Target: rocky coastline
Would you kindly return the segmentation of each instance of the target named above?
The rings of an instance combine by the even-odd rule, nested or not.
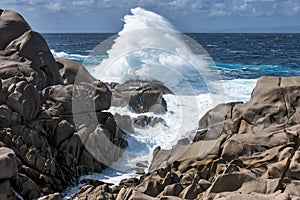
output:
[[[102,82],[93,78],[79,63],[66,59],[55,59],[43,37],[32,29],[22,16],[14,11],[0,10],[0,199],[16,200],[21,199],[62,199],[64,188],[78,181],[79,176],[93,172],[100,172],[120,157],[127,146],[126,135],[131,133],[136,126],[141,127],[147,125],[153,126],[157,123],[164,123],[162,119],[145,117],[134,119],[119,115],[114,116],[106,110],[112,106],[129,107],[136,113],[152,112],[163,113],[167,111],[167,104],[162,95],[172,92],[158,82],[130,81],[123,84]],[[98,180],[85,180],[85,185],[74,195],[75,199],[144,200],[161,199],[165,200],[188,199],[249,199],[295,200],[300,199],[300,112],[300,77],[281,78],[277,77],[261,77],[252,93],[251,99],[248,103],[236,102],[219,105],[206,113],[199,122],[199,127],[192,143],[181,139],[171,150],[164,150],[159,147],[155,149],[148,173],[144,174],[139,178],[123,179],[117,187]]]

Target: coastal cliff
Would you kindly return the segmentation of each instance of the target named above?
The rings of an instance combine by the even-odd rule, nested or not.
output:
[[[54,59],[43,37],[32,29],[24,19],[17,12],[0,10],[0,25],[0,170],[0,199],[36,199],[45,195],[44,199],[60,199],[63,191],[69,185],[77,181],[79,176],[91,172],[100,172],[120,157],[127,146],[126,135],[131,130],[125,130],[129,126],[119,127],[111,113],[105,111],[113,104],[117,106],[128,106],[138,113],[147,112],[158,102],[154,111],[164,113],[167,109],[167,105],[161,94],[170,93],[167,89],[154,83],[140,82],[128,82],[124,84],[107,84],[95,79],[78,63],[65,59]],[[78,199],[115,199],[119,200],[182,199],[297,199],[300,195],[300,150],[299,146],[300,100],[300,77],[281,78],[275,77],[261,77],[252,93],[251,100],[246,103],[237,102],[222,104],[207,112],[199,122],[199,127],[191,144],[188,140],[180,140],[170,151],[157,147],[153,153],[153,158],[148,173],[138,178],[123,179],[117,187],[95,180],[88,180],[74,197]],[[95,147],[97,152],[89,151]],[[76,99],[73,98],[76,90]],[[74,110],[74,100],[76,105]]]
[[[78,179],[80,175],[90,172],[100,172],[106,167],[119,158],[127,144],[124,138],[125,133],[118,127],[111,114],[104,111],[110,107],[112,93],[106,84],[93,78],[81,65],[70,60],[60,59],[55,60],[42,36],[38,33],[32,30],[22,16],[15,12],[7,10],[0,10],[0,114],[0,170],[0,199],[18,199],[16,192],[25,199],[35,199],[45,195],[57,192],[62,192],[69,185]],[[106,162],[101,162],[93,156],[91,152],[86,149],[90,146],[102,152]],[[90,113],[95,113],[97,123],[90,125],[85,122],[91,120]],[[75,75],[81,71],[82,80],[75,84]],[[77,97],[75,105],[79,105],[73,110],[72,102],[75,90]],[[84,118],[83,122],[77,119],[75,124],[75,117],[80,118]],[[99,142],[95,147],[91,141]],[[103,143],[103,138],[110,142]],[[87,109],[90,104],[93,108]],[[86,94],[92,91],[90,95]]]

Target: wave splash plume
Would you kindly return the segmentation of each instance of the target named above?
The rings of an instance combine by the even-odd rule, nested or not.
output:
[[[111,37],[109,42],[104,42],[96,48],[107,48],[104,44],[111,43],[111,49],[107,50],[108,57],[102,61],[100,65],[96,66],[92,74],[101,80],[109,82],[117,82],[122,83],[128,80],[157,80],[163,83],[175,93],[182,92],[193,94],[204,87],[208,88],[211,92],[220,93],[219,87],[213,87],[218,79],[218,75],[213,73],[209,67],[213,65],[213,61],[207,53],[198,43],[187,36],[178,32],[168,21],[158,14],[148,11],[138,7],[138,8],[131,9],[132,15],[126,15],[124,18],[124,28],[120,31],[116,37]],[[193,82],[201,82],[204,84],[193,84]],[[194,77],[193,81],[190,77]]]

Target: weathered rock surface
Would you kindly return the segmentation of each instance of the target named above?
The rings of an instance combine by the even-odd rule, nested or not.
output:
[[[136,127],[141,129],[144,128],[148,126],[153,127],[158,124],[160,123],[164,125],[166,125],[166,124],[165,120],[159,117],[156,117],[144,115],[139,115],[138,117],[131,119],[132,118],[128,115],[121,115],[117,113],[115,113],[114,118],[118,126],[123,132],[128,133],[133,133]]]
[[[144,115],[142,115],[138,116],[139,117],[133,119],[133,125],[138,128],[143,128],[147,126],[155,127],[154,126],[159,123],[166,124],[165,120],[161,118],[157,117],[148,116]]]
[[[21,15],[13,11],[7,10],[1,10],[0,8],[0,33],[1,31],[0,40],[0,50],[2,50],[13,40],[17,38],[22,35],[26,31],[31,29],[27,22],[24,19]]]
[[[60,199],[61,192],[72,182],[76,181],[79,176],[85,173],[99,172],[121,156],[123,150],[128,145],[124,137],[125,133],[119,128],[111,114],[103,111],[110,107],[112,94],[106,84],[93,78],[80,64],[64,59],[54,59],[43,37],[38,33],[32,30],[25,20],[17,12],[0,10],[0,199],[18,199],[16,192],[24,199],[36,199],[47,194],[46,199]]]
[[[76,82],[77,84],[81,82],[88,82],[90,83],[96,81],[96,79],[86,70],[84,66],[81,65],[81,64],[68,59],[62,58],[56,58],[56,61],[60,74],[64,81],[64,84],[73,84]]]
[[[132,120],[130,116],[128,115],[121,115],[117,113],[114,116],[114,118],[116,122],[120,128],[122,130],[127,133],[132,133],[134,132],[134,128]]]
[[[128,81],[122,84],[110,84],[112,91],[113,95],[112,100],[112,106],[121,107],[127,107],[131,109],[135,112],[138,113],[153,112],[157,114],[161,114],[167,112],[167,105],[165,100],[162,95],[165,94],[169,94],[173,93],[160,82],[153,82],[136,80],[134,81]]]
[[[300,198],[299,188],[300,184],[300,140],[299,129],[300,117],[299,113],[300,107],[300,77],[283,78],[269,77],[260,77],[248,103],[241,102],[222,104],[209,111],[199,122],[199,129],[196,133],[193,143],[189,144],[180,142],[170,150],[165,150],[158,147],[153,151],[153,159],[150,166],[150,172],[144,175],[138,180],[132,181],[129,185],[120,184],[112,193],[115,199],[124,199],[128,200],[139,199],[202,199],[206,200],[215,199],[225,200],[240,199],[252,200],[261,199],[265,200],[278,199],[288,200]]]

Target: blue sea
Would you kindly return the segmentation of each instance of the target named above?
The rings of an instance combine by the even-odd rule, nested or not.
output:
[[[242,79],[255,79],[261,76],[282,76],[284,77],[300,75],[300,34],[293,34],[259,33],[255,34],[251,33],[247,34],[233,33],[188,33],[187,35],[199,43],[209,54],[213,59],[223,80]],[[43,34],[50,48],[53,52],[55,56],[68,58],[82,63],[94,48],[102,42],[116,34]]]

